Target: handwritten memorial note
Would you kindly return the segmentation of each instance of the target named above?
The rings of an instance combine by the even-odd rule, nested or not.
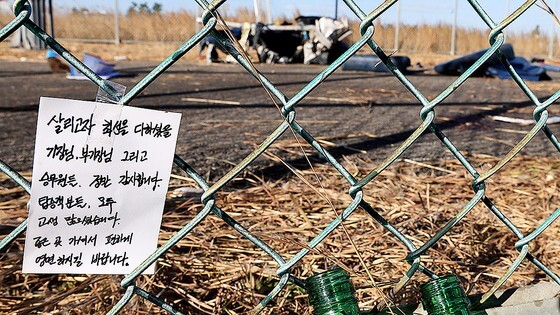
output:
[[[39,110],[28,224],[24,254],[23,273],[125,274],[130,272],[156,249],[163,208],[170,175],[181,114],[171,113],[109,104],[41,97]],[[154,273],[153,265],[145,273]]]

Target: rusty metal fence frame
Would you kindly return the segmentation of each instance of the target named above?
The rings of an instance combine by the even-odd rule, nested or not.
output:
[[[514,245],[519,252],[518,256],[507,270],[482,297],[482,303],[494,294],[516,270],[523,261],[527,260],[539,268],[553,280],[560,285],[560,277],[530,253],[530,243],[551,225],[560,215],[560,207],[528,235],[523,234],[509,218],[501,212],[486,193],[486,182],[512,159],[540,132],[560,151],[560,143],[547,124],[548,113],[547,108],[560,98],[560,90],[544,101],[540,101],[501,53],[500,48],[504,41],[503,30],[538,1],[526,1],[500,23],[495,23],[476,0],[466,0],[489,28],[489,49],[480,59],[437,96],[431,100],[421,93],[395,65],[373,39],[375,31],[374,21],[399,0],[386,0],[367,15],[353,0],[342,0],[361,21],[361,37],[341,56],[321,72],[292,97],[288,98],[262,74],[252,66],[251,62],[226,35],[215,30],[220,20],[216,10],[228,0],[216,0],[210,3],[205,0],[194,0],[203,10],[203,27],[149,73],[121,98],[116,100],[120,104],[126,105],[137,96],[161,74],[208,35],[213,35],[244,69],[262,83],[267,92],[280,102],[283,121],[257,148],[216,182],[211,185],[179,156],[175,155],[174,162],[204,190],[200,201],[204,207],[193,219],[146,259],[120,282],[125,294],[108,314],[117,314],[135,295],[143,298],[174,314],[181,314],[178,310],[161,299],[136,285],[137,278],[153,263],[185,236],[212,212],[271,257],[278,265],[276,270],[279,280],[273,290],[253,309],[257,314],[285,288],[289,281],[304,288],[302,280],[292,275],[291,269],[355,211],[359,208],[365,211],[407,248],[409,252],[405,260],[411,267],[394,287],[394,291],[401,289],[418,271],[434,279],[439,277],[422,264],[421,257],[479,203],[483,203],[519,240]],[[284,258],[261,239],[250,232],[216,205],[215,194],[236,177],[258,157],[266,151],[289,128],[307,142],[334,168],[345,178],[348,184],[348,193],[352,200],[340,214],[310,242],[292,257]],[[369,46],[400,82],[413,94],[421,108],[419,126],[403,143],[363,178],[354,178],[296,119],[296,106],[313,90],[325,80],[347,60],[365,45]],[[473,196],[467,204],[428,241],[419,247],[408,237],[380,215],[371,204],[365,201],[362,189],[395,161],[427,130],[431,131],[462,165],[472,177]],[[477,170],[434,122],[436,116],[435,108],[456,90],[492,55],[497,56],[509,72],[514,80],[535,106],[533,117],[535,122],[530,131],[503,157],[490,169],[482,173]],[[32,8],[26,0],[16,0],[14,6],[15,19],[0,30],[0,42],[21,26],[27,28],[103,90],[116,98],[116,92],[111,85],[97,75],[29,19]],[[7,164],[0,161],[0,169],[29,193],[31,184]],[[27,219],[0,241],[0,249],[4,248],[18,237],[26,229]]]

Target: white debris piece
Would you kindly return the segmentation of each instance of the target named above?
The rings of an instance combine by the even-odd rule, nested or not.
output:
[[[501,116],[492,116],[491,118],[496,121],[511,123],[522,125],[532,125],[536,123],[535,120],[527,119],[516,118]],[[547,124],[553,124],[560,123],[560,116],[555,116],[547,119]]]

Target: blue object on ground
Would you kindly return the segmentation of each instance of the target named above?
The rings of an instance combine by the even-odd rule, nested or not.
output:
[[[115,65],[107,62],[96,56],[90,54],[84,53],[83,56],[83,63],[87,66],[94,72],[102,78],[106,80],[120,75],[120,72],[114,70]],[[66,77],[69,79],[84,80],[89,79],[83,75],[83,74],[73,67],[71,65],[70,70],[70,74]]]
[[[53,58],[58,58],[59,56],[54,50],[50,49],[48,49],[45,56],[47,60],[48,59]]]
[[[541,65],[537,65],[533,64],[524,58],[515,56],[513,48],[510,44],[503,44],[499,49],[513,67],[517,73],[522,79],[530,81],[550,80],[551,79],[546,73],[546,68]],[[482,50],[477,52],[439,64],[435,67],[435,71],[440,74],[449,75],[461,75],[479,59],[488,50]],[[495,53],[482,65],[476,70],[473,76],[488,76],[497,77],[501,79],[511,79],[511,75],[501,63]],[[560,66],[557,70],[560,71]]]
[[[560,66],[548,64],[542,63],[543,64],[538,63],[540,64],[534,64],[543,68],[547,71],[556,72],[560,72]]]
[[[544,67],[530,63],[528,60],[522,57],[516,57],[509,61],[515,70],[515,71],[523,80],[533,81],[550,80],[550,77],[546,73],[546,71]],[[496,64],[487,68],[486,73],[488,75],[500,78],[501,79],[511,79],[511,75],[509,73],[506,69],[504,65],[500,64]]]
[[[435,71],[440,74],[449,75],[460,75],[476,62],[487,50],[487,49],[476,52],[439,64],[435,66]],[[494,54],[476,71],[474,75],[483,76],[485,73],[488,66],[496,64],[500,64],[499,59]],[[500,50],[509,61],[515,58],[515,55],[511,44],[503,44],[500,48]]]

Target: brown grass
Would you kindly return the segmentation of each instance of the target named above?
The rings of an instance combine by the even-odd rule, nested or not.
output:
[[[194,14],[185,11],[179,12],[160,14],[137,14],[121,15],[119,19],[120,26],[119,30],[121,40],[126,41],[183,41],[194,34],[195,19]],[[115,38],[114,27],[115,23],[113,15],[90,14],[86,16],[79,14],[69,14],[57,16],[54,21],[56,36],[60,38],[85,39],[99,39],[112,40]]]
[[[141,277],[138,283],[147,290],[163,298],[188,314],[247,314],[277,282],[274,261],[212,214],[160,260],[156,275]],[[456,160],[420,165],[404,161],[392,166],[364,189],[365,198],[388,220],[418,245],[424,242],[459,211],[473,195],[470,185],[472,179]],[[284,257],[289,258],[335,218],[329,205],[311,189],[294,176],[280,181],[262,181],[246,173],[244,180],[248,187],[218,193],[217,199],[220,206],[250,231],[264,240]],[[118,285],[121,277],[113,276],[25,275],[21,273],[23,239],[18,239],[0,258],[0,312],[21,314],[33,310],[59,314],[88,314],[105,312],[124,294]],[[426,265],[439,274],[453,272],[472,287],[470,293],[483,292],[489,288],[514,260],[518,253],[513,247],[517,238],[484,207],[479,205],[433,247],[422,260]],[[554,210],[560,201],[560,161],[550,158],[519,157],[515,159],[487,183],[487,193],[501,210],[527,235]],[[345,224],[378,285],[386,292],[402,276],[409,266],[404,260],[406,248],[362,210],[358,209]],[[294,275],[303,278],[326,269],[337,261],[353,271],[353,278],[362,308],[370,308],[381,302],[379,292],[372,287],[345,234],[339,228],[293,269]],[[169,193],[160,238],[160,245],[193,217],[203,207],[194,200],[175,197]],[[26,217],[25,205],[28,199],[21,189],[15,189],[9,180],[4,179],[2,184],[0,210],[0,224],[16,225]],[[531,251],[556,273],[560,264],[560,232],[557,222],[531,244]],[[304,290],[290,284],[264,313],[269,314],[310,314]],[[339,212],[351,201],[347,193],[348,185],[332,168],[316,165],[316,170],[326,189],[327,194]],[[540,270],[525,262],[506,283],[506,287],[523,286],[542,281],[550,281]],[[417,301],[419,284],[428,279],[418,273],[401,293],[391,298],[394,304]],[[162,314],[166,313],[136,296],[126,309],[126,314]],[[355,176],[362,176],[375,166],[371,161],[354,159],[343,163]],[[475,156],[470,158],[478,169],[487,169],[498,160],[492,157]],[[276,144],[274,150],[298,150],[295,141],[287,140]],[[178,187],[193,185],[192,181],[178,176],[172,182],[170,191]],[[314,176],[307,170],[300,173],[313,183]]]
[[[184,41],[194,34],[196,27],[193,13],[188,12],[145,15],[140,14],[124,15],[120,17],[121,25],[121,39],[125,41]],[[451,48],[451,39],[452,29],[450,24],[422,24],[418,25],[400,25],[399,47],[402,52],[422,53],[449,53]],[[86,16],[74,14],[57,17],[55,24],[57,28],[57,37],[64,38],[114,39],[114,21],[112,15],[92,15]],[[506,41],[513,44],[516,50],[517,54],[528,57],[537,56],[543,57],[548,54],[549,38],[545,36],[539,36],[529,32],[521,33],[514,33],[506,31]],[[460,55],[489,47],[488,31],[471,28],[463,28],[459,27],[457,31],[456,52]],[[395,25],[377,22],[374,38],[383,48],[389,50],[394,47]],[[254,14],[252,10],[246,9],[240,9],[233,13],[224,13],[224,18],[228,21],[241,22],[254,20]],[[353,22],[352,27],[354,31],[353,41],[357,40],[359,34],[358,23]]]
[[[427,24],[421,24],[419,25],[401,25],[399,32],[399,51],[402,53],[428,53],[449,54],[451,50],[452,25],[444,24],[431,25]],[[529,58],[535,56],[544,57],[548,56],[549,40],[548,36],[538,36],[529,32],[508,32],[506,28],[506,42],[511,43],[514,47],[516,54],[522,56]],[[490,46],[488,39],[489,31],[472,28],[464,28],[460,27],[457,29],[456,50],[456,54],[464,54],[487,48]],[[392,24],[383,24],[379,22],[375,24],[376,29],[373,38],[381,47],[389,53],[395,48],[395,26]],[[360,33],[358,24],[352,23],[352,28],[354,32],[352,36],[352,41],[356,41]],[[559,55],[558,46],[559,45],[555,44],[555,55]]]
[[[120,16],[120,39],[125,42],[160,42],[160,44],[151,43],[152,47],[160,45],[170,45],[162,42],[184,42],[196,32],[195,16],[192,12],[180,11],[172,13],[152,14],[129,14]],[[399,49],[401,54],[449,54],[451,47],[451,26],[446,24],[421,24],[419,25],[402,25],[400,29]],[[55,15],[55,32],[57,38],[68,39],[82,39],[111,41],[115,39],[113,15],[60,13]],[[529,32],[519,33],[508,32],[506,28],[506,42],[512,43],[517,54],[528,58],[535,57],[544,57],[548,55],[549,40],[548,36],[539,36]],[[456,52],[462,54],[488,48],[488,31],[476,29],[459,27],[457,31]],[[391,24],[384,24],[377,22],[374,37],[375,41],[389,53],[393,51],[394,46],[395,26]],[[254,12],[246,8],[242,8],[235,11],[223,10],[223,16],[228,21],[242,22],[254,20]],[[350,39],[351,43],[359,38],[359,24],[355,21],[350,23],[354,32]],[[0,25],[4,25],[11,19],[11,15],[1,14],[0,19]],[[560,54],[559,46],[555,44],[556,55]],[[132,51],[128,58],[138,59]],[[368,47],[362,52],[371,52]],[[120,48],[112,46],[116,51]],[[160,59],[147,57],[152,60]]]

